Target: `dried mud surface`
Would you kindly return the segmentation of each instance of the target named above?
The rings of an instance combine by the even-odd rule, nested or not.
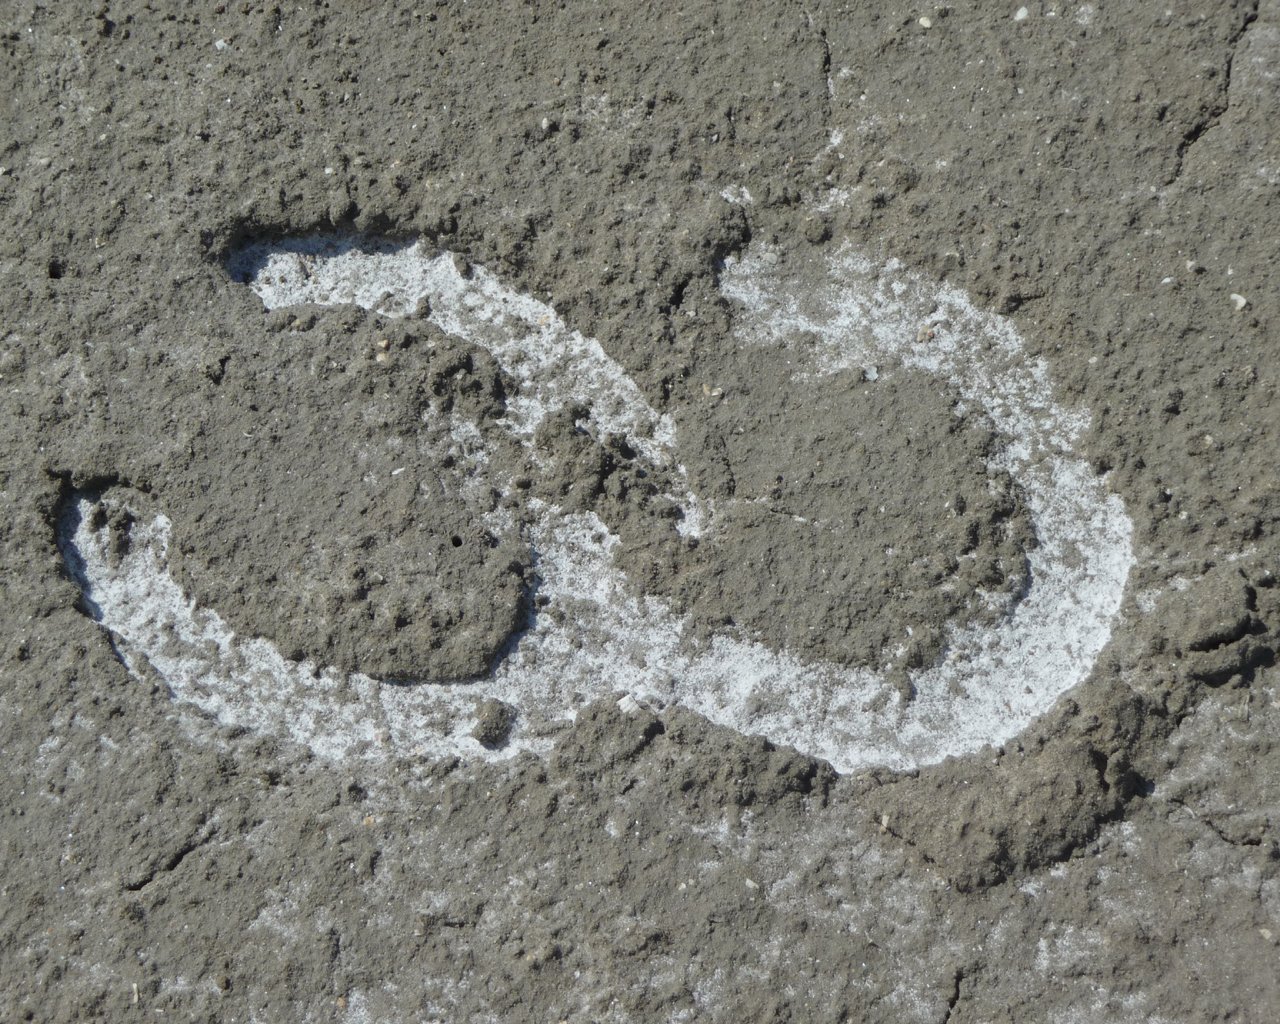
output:
[[[1270,1021],[1280,1000],[1280,593],[1277,572],[1280,298],[1273,283],[1280,200],[1280,3],[1002,5],[683,5],[639,13],[603,5],[456,4],[354,13],[341,4],[7,5],[0,13],[0,445],[0,768],[3,791],[0,978],[13,1019],[339,1020]],[[984,614],[980,591],[1016,601],[1032,534],[1013,483],[986,475],[992,438],[980,418],[957,419],[946,386],[893,368],[814,383],[734,337],[735,307],[716,287],[725,260],[763,243],[785,263],[846,242],[966,290],[982,308],[1010,315],[1062,402],[1091,414],[1086,456],[1133,518],[1135,564],[1111,640],[1091,675],[1013,742],[916,771],[851,774],[684,711],[591,703],[545,759],[336,764],[279,738],[210,721],[174,703],[162,678],[131,676],[86,608],[57,547],[57,522],[73,491],[127,485],[173,519],[175,571],[196,599],[291,655],[387,678],[454,679],[485,671],[518,633],[536,589],[536,565],[519,532],[475,528],[509,497],[477,486],[451,454],[450,416],[490,429],[518,388],[487,356],[422,322],[319,307],[270,312],[226,267],[245,241],[330,230],[429,240],[493,271],[602,344],[676,428],[691,483],[706,496],[747,498],[719,537],[689,545],[627,451],[582,431],[578,415],[548,418],[529,475],[534,496],[595,509],[623,539],[620,556],[638,587],[683,606],[706,633],[729,629],[805,655],[866,664],[913,627],[913,664],[936,658],[946,622]],[[796,522],[853,504],[887,521],[815,533]],[[500,746],[510,709],[484,707],[476,736]],[[493,457],[517,472],[526,454],[496,443]],[[937,508],[959,496],[969,519]]]

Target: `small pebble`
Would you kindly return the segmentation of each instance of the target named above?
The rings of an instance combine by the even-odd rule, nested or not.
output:
[[[625,714],[631,714],[641,710],[642,706],[631,693],[622,697],[617,703],[618,708]]]
[[[1241,311],[1247,306],[1248,301],[1243,295],[1236,293],[1231,293],[1230,298],[1234,304],[1237,311]]]
[[[1025,20],[1028,18],[1029,14],[1027,7],[1023,6],[1016,11],[1013,16],[1013,20],[1016,22],[1020,22]]]
[[[918,23],[922,28],[927,29],[931,28],[933,24],[932,19],[926,16],[918,18]]]
[[[516,709],[507,703],[491,698],[485,698],[477,708],[477,720],[471,735],[488,749],[498,749],[506,745],[516,719]]]

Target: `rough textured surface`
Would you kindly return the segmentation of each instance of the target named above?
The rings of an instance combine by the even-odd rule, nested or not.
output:
[[[1,749],[0,979],[15,1019],[115,1019],[138,1010],[193,1020],[1270,1020],[1280,999],[1280,753],[1275,653],[1280,631],[1276,245],[1280,230],[1280,4],[1226,2],[1184,10],[1161,4],[1009,5],[687,5],[640,15],[602,5],[455,4],[350,15],[342,5],[7,6],[0,14],[0,291]],[[986,495],[980,422],[951,432],[951,398],[921,382],[888,376],[802,400],[787,369],[739,349],[715,278],[724,259],[759,241],[786,258],[845,241],[944,279],[1012,318],[1066,401],[1092,412],[1088,455],[1133,516],[1137,559],[1120,622],[1092,677],[1013,744],[911,773],[851,776],[682,712],[592,704],[546,759],[352,768],[256,733],[222,728],[172,703],[163,679],[130,677],[65,574],[53,533],[70,490],[120,481],[148,494],[172,518],[184,584],[235,623],[303,655],[387,675],[464,676],[489,664],[521,621],[533,570],[523,538],[471,529],[497,501],[448,460],[451,413],[485,430],[511,392],[484,355],[408,322],[331,309],[270,314],[224,267],[243,240],[333,228],[429,238],[498,272],[603,344],[677,426],[690,477],[710,493],[735,488],[810,515],[843,480],[777,475],[788,447],[855,455],[825,423],[867,420],[877,476],[850,487],[887,486],[913,554],[953,555],[957,537],[920,538],[903,477]],[[835,609],[877,586],[861,576],[830,596],[799,584],[823,561],[845,565],[838,530],[808,539],[750,518],[675,563],[661,510],[613,491],[601,510],[631,532],[633,579],[695,605],[707,629],[744,589],[740,627],[819,654],[866,660],[895,618],[919,608],[923,633],[971,609],[971,588],[1028,542],[1014,492],[994,495],[977,520],[985,557],[945,602],[930,592],[933,568],[899,572],[881,619],[844,626]],[[549,451],[572,454],[538,487],[592,488],[611,475],[566,419],[548,425]],[[771,584],[796,597],[787,623],[772,621]],[[501,743],[501,707],[478,726]],[[908,424],[930,443],[901,444]]]
[[[736,631],[802,655],[845,664],[930,663],[938,656],[947,622],[997,617],[1029,583],[1025,554],[1035,540],[1009,476],[988,470],[987,459],[998,447],[997,437],[979,416],[956,415],[957,400],[944,384],[917,371],[900,370],[869,381],[850,371],[817,380],[797,380],[784,353],[756,351],[741,359],[732,374],[717,375],[717,387],[683,423],[682,439],[702,463],[693,481],[699,492],[718,500],[721,513],[714,530],[692,551],[679,546],[665,565],[636,567],[651,593],[671,594],[703,635]]]
[[[386,678],[460,679],[484,672],[524,618],[530,555],[516,535],[497,536],[480,521],[499,501],[491,490],[469,486],[465,439],[455,441],[450,427],[462,418],[482,424],[502,414],[505,389],[489,354],[453,343],[437,331],[327,311],[279,318],[280,330],[263,349],[220,367],[181,469],[168,473],[160,496],[177,528],[173,560],[186,589],[222,612],[239,631],[273,638],[287,656]]]

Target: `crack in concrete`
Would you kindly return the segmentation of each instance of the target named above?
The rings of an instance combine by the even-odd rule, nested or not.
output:
[[[200,824],[200,830],[188,839],[160,863],[155,864],[141,880],[128,883],[124,887],[127,892],[139,892],[156,880],[160,875],[170,873],[176,870],[189,854],[209,844],[217,834],[217,827],[205,819]]]
[[[1196,811],[1188,804],[1182,800],[1175,797],[1168,797],[1166,802],[1182,810],[1193,820],[1210,831],[1222,841],[1234,847],[1260,847],[1262,843],[1262,837],[1234,838],[1210,817]]]
[[[831,73],[832,63],[831,46],[825,28],[819,28],[812,13],[806,10],[805,15],[808,28],[815,33],[822,47],[822,59],[820,68],[822,77],[822,94],[824,98],[822,119],[824,135],[830,136],[832,113],[832,101],[834,94],[834,84]]]
[[[1229,111],[1232,71],[1236,53],[1250,26],[1257,20],[1261,0],[1254,0],[1244,17],[1239,28],[1230,38],[1224,66],[1224,80],[1221,103],[1213,106],[1205,117],[1201,118],[1185,132],[1176,149],[1174,171],[1165,183],[1166,188],[1178,181],[1183,171],[1188,154],[1206,133],[1220,124],[1222,118]]]
[[[959,1002],[961,991],[961,984],[965,977],[965,973],[963,969],[958,969],[954,972],[952,989],[949,995],[945,1014],[942,1024],[950,1024],[954,1012]]]

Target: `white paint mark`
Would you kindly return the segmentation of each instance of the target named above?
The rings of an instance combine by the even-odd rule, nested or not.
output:
[[[429,253],[419,245],[370,243],[363,249],[353,241],[329,237],[290,240],[278,246],[258,245],[242,250],[232,269],[233,274],[252,277],[251,285],[269,309],[305,303],[352,304],[393,316],[411,315],[425,298],[431,305],[430,320],[443,330],[489,350],[508,373],[521,382],[523,395],[511,404],[510,419],[518,434],[531,437],[547,412],[572,402],[590,404],[595,422],[606,431],[627,436],[647,459],[665,464],[674,445],[675,428],[670,416],[656,414],[621,366],[607,356],[598,342],[568,328],[549,306],[503,285],[495,276],[448,253]]]
[[[132,669],[144,658],[168,681],[177,699],[197,706],[221,721],[290,736],[331,758],[454,754],[493,760],[525,749],[543,753],[582,703],[622,690],[660,706],[677,701],[724,725],[827,759],[842,772],[878,764],[902,770],[1009,740],[1087,675],[1109,636],[1131,564],[1131,525],[1120,502],[1072,450],[1088,418],[1054,403],[1045,363],[1028,358],[1010,321],[976,309],[963,293],[912,274],[894,261],[878,267],[846,247],[815,264],[758,251],[726,267],[721,287],[742,305],[739,330],[744,344],[788,347],[814,382],[842,369],[895,363],[939,375],[986,413],[1008,444],[992,464],[1011,473],[1022,489],[1040,545],[1028,554],[1033,582],[1028,593],[996,628],[953,626],[943,663],[913,673],[914,700],[878,701],[888,682],[870,669],[803,663],[791,655],[727,637],[694,644],[665,601],[636,596],[612,558],[619,539],[593,514],[567,514],[539,502],[525,502],[529,538],[537,554],[543,609],[491,676],[453,685],[392,685],[289,662],[266,640],[237,638],[217,615],[188,599],[166,571],[169,521],[162,515],[134,526],[128,553],[113,556],[110,526],[94,523],[94,502],[87,496],[67,508],[61,530],[64,554],[104,626],[113,630]],[[566,327],[550,307],[508,288],[480,266],[461,271],[454,257],[413,246],[312,239],[247,250],[236,269],[270,308],[301,303],[354,303],[396,315],[416,310],[425,298],[439,327],[487,349],[521,384],[522,398],[505,425],[526,443],[545,414],[571,401],[591,402],[595,417],[654,463],[677,467],[675,425],[652,409],[632,380],[598,343]],[[477,701],[488,696],[513,704],[521,713],[507,747],[489,751],[471,737]],[[685,494],[686,531],[715,515]]]

